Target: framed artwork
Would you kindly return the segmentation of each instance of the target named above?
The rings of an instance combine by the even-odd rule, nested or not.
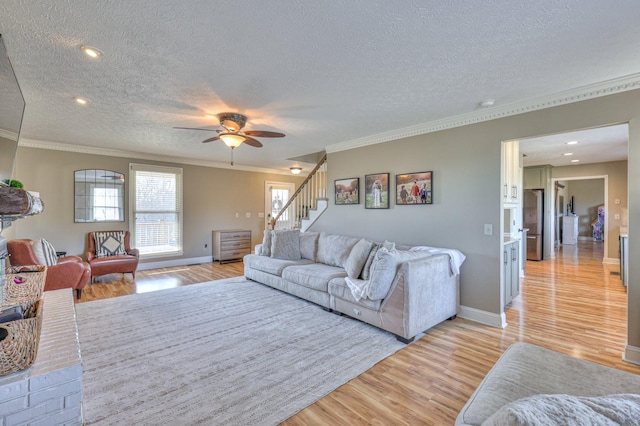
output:
[[[359,204],[359,178],[347,178],[343,179],[335,180],[335,205],[344,205]]]
[[[427,172],[408,173],[396,175],[396,205],[418,205],[433,204],[433,199],[432,186],[433,174],[432,170]]]
[[[377,174],[365,175],[365,208],[370,209],[385,209],[389,208],[389,173],[381,173]]]

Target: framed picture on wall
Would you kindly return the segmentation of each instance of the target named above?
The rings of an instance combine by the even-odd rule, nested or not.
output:
[[[370,209],[385,209],[389,208],[389,173],[381,173],[377,174],[365,175],[365,197],[365,208]]]
[[[343,179],[335,180],[335,205],[342,205],[359,204],[359,178],[347,178]]]
[[[432,189],[433,171],[409,173],[396,175],[396,205],[424,205],[433,203],[433,193]]]

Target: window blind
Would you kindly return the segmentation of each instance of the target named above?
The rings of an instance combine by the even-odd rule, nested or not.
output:
[[[131,211],[132,234],[134,245],[140,252],[141,256],[148,255],[182,254],[182,169],[139,164],[130,164],[131,174]]]

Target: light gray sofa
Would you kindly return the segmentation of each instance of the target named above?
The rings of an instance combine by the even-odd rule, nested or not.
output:
[[[511,345],[502,355],[472,395],[457,417],[456,426],[544,424],[613,424],[640,425],[640,376],[572,357],[538,346],[521,342]]]
[[[412,342],[416,335],[457,314],[459,307],[459,267],[465,257],[458,250],[420,247],[397,246],[388,242],[377,244],[361,238],[323,233],[288,231],[265,231],[265,241],[256,246],[255,253],[244,257],[244,272],[246,278],[272,287],[320,305],[325,310],[347,315],[395,334],[398,340],[407,343]]]

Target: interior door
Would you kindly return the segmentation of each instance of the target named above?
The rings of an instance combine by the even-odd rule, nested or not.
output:
[[[267,230],[273,217],[274,219],[293,193],[295,189],[294,183],[266,181],[265,184],[265,228]],[[293,215],[289,215],[286,211],[278,220],[277,227],[281,229],[293,229]]]

